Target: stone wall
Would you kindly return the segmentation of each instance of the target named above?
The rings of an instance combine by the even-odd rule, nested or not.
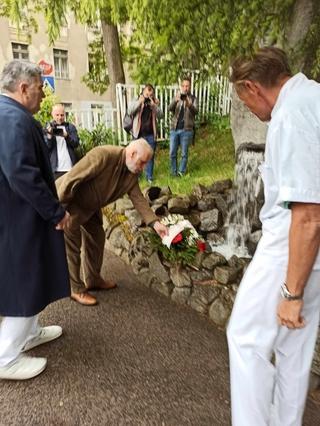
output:
[[[163,259],[152,246],[148,237],[148,233],[153,231],[143,226],[143,220],[128,198],[121,199],[104,209],[104,218],[107,240],[107,248],[122,258],[126,263],[130,264],[141,283],[150,288],[168,297],[176,303],[187,305],[198,312],[209,317],[217,327],[224,329],[229,318],[240,281],[251,258],[233,256],[227,260],[224,256],[212,250],[213,245],[223,242],[226,229],[225,224],[228,209],[227,202],[231,190],[232,184],[230,180],[224,180],[207,187],[199,185],[195,186],[190,196],[178,197],[173,196],[169,188],[148,188],[144,194],[149,201],[152,209],[159,215],[170,213],[176,213],[184,215],[204,238],[206,242],[206,251],[196,253],[193,265],[188,266],[174,265]],[[248,243],[252,255],[258,242],[257,233],[257,221],[255,221],[253,231],[254,239],[249,236]],[[320,340],[319,338],[313,369],[316,374],[320,376]]]

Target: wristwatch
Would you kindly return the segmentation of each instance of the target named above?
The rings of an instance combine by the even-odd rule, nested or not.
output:
[[[303,292],[299,295],[295,295],[291,294],[287,287],[286,283],[283,283],[281,287],[281,296],[285,299],[289,301],[302,300],[303,298]]]

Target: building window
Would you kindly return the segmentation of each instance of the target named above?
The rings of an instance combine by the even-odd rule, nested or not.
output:
[[[53,49],[54,61],[55,72],[55,76],[56,78],[67,79],[69,78],[68,63],[68,51],[66,50]]]
[[[29,60],[29,58],[28,45],[16,43],[12,43],[12,49],[13,57],[14,59],[25,60]]]
[[[65,115],[66,121],[72,120],[70,121],[72,121],[73,115],[71,111],[72,111],[72,103],[68,103],[62,102],[62,104],[64,107],[65,111]]]

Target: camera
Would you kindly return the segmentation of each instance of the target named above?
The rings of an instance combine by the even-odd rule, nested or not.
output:
[[[64,130],[63,126],[59,126],[55,123],[51,123],[52,133],[52,135],[57,136],[63,136],[64,134]]]
[[[144,102],[145,106],[150,105],[151,101],[151,99],[149,98],[145,98]]]
[[[186,100],[187,96],[187,94],[186,93],[182,93],[180,94],[180,98],[182,101]]]

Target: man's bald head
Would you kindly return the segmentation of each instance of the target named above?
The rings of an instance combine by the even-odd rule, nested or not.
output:
[[[141,138],[131,142],[125,149],[126,151],[126,163],[127,167],[132,173],[136,174],[141,173],[148,161],[152,158],[153,154],[153,150],[145,139]]]
[[[55,122],[60,125],[61,124],[65,121],[65,113],[64,106],[60,103],[53,105],[52,110],[52,116]]]

